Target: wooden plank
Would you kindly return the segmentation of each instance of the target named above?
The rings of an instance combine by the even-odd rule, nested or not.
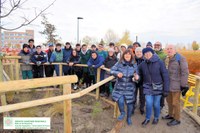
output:
[[[20,69],[19,60],[15,60],[15,80],[19,80],[19,71]]]
[[[63,74],[62,68],[62,64],[59,64],[59,76],[62,76]]]
[[[186,113],[194,120],[200,125],[200,117],[199,116],[188,109],[186,108],[185,108],[182,110]]]
[[[4,81],[3,80],[3,69],[2,60],[0,56],[0,82]]]
[[[96,81],[97,83],[100,82],[100,75],[101,69],[99,67],[97,70],[97,80]],[[100,97],[99,92],[99,87],[97,87],[96,92],[96,100],[99,100],[99,95]]]
[[[194,97],[193,106],[194,104],[193,109],[193,113],[197,114],[198,108],[199,95],[200,83],[200,78],[197,78],[196,81],[196,85],[194,91]]]
[[[27,108],[34,107],[36,106],[48,104],[57,102],[71,99],[78,98],[90,92],[100,86],[104,84],[113,79],[114,79],[114,76],[111,76],[107,78],[98,83],[97,83],[92,86],[88,87],[88,88],[81,91],[80,92],[66,95],[59,96],[48,98],[36,100],[25,102],[14,104],[3,106],[1,106],[0,111],[0,113],[5,112],[16,110]],[[63,80],[67,83],[65,84],[71,83],[65,79]],[[61,77],[57,77],[58,79],[61,78],[60,79],[64,77],[66,77],[68,76],[65,76]],[[57,80],[58,83],[61,80]],[[13,82],[14,81],[9,81],[9,82]],[[51,86],[52,84],[51,85],[47,85],[47,86]],[[24,81],[26,80],[22,80],[20,81]],[[1,85],[0,83],[0,87],[1,89]],[[51,78],[54,79],[55,81],[55,78]],[[51,81],[46,80],[49,82]],[[8,82],[4,82],[7,83],[8,83]]]
[[[6,82],[0,83],[0,93],[5,92],[13,91],[17,91],[27,89],[42,87],[47,86],[58,85],[71,83],[75,83],[79,80],[78,79],[76,75],[71,75],[69,76],[54,77],[44,78],[32,79],[22,80],[18,80]]]
[[[3,59],[21,59],[21,56],[4,56]]]
[[[72,114],[72,106],[71,99],[67,99],[69,100],[66,100],[63,102],[64,106],[64,133],[72,133],[72,126],[71,122]],[[64,84],[63,87],[63,93],[64,95],[69,94],[71,94],[71,84]]]

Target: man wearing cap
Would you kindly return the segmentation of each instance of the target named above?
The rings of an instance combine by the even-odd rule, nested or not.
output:
[[[188,76],[189,74],[188,65],[186,60],[183,56],[176,52],[176,49],[174,45],[168,45],[166,48],[167,52],[167,56],[168,55],[165,61],[165,64],[168,70],[170,79],[170,90],[169,94],[166,99],[168,104],[168,115],[164,116],[163,119],[170,120],[172,120],[167,123],[168,126],[173,126],[178,125],[181,123],[180,118],[180,99],[181,91],[184,90],[182,91],[188,90]],[[183,92],[182,95],[184,95]]]
[[[54,71],[54,65],[46,65],[44,66],[45,70],[45,73],[46,77],[53,77]],[[54,50],[54,44],[52,43],[50,43],[48,44],[49,48],[46,52],[47,56],[47,61],[50,62],[50,59],[52,54]]]
[[[141,81],[142,79],[143,85],[143,91],[145,95],[146,109],[146,119],[142,122],[142,126],[146,126],[150,121],[152,112],[152,107],[154,111],[154,118],[152,124],[154,124],[154,125],[158,123],[160,114],[160,100],[162,95],[167,96],[169,92],[169,76],[163,61],[155,54],[152,48],[144,48],[143,51],[142,51],[145,58],[145,62],[144,60],[138,67],[138,71]]]
[[[32,70],[32,66],[29,64],[30,62],[31,55],[28,48],[28,44],[23,44],[23,48],[22,49],[18,55],[21,56],[21,60],[20,58],[19,62],[22,63],[21,68],[20,66],[22,73],[22,78],[25,79],[32,79],[33,77]]]

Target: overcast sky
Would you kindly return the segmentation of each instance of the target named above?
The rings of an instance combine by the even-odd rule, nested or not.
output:
[[[61,37],[63,42],[69,41],[72,42],[76,42],[77,32],[77,17],[83,17],[84,19],[79,21],[80,23],[80,39],[87,35],[90,36],[95,37],[99,40],[104,37],[107,30],[112,29],[120,38],[125,30],[130,31],[131,35],[131,40],[135,41],[135,37],[137,34],[139,38],[139,42],[143,42],[152,41],[153,43],[158,40],[164,43],[190,43],[194,40],[200,42],[200,0],[131,0],[57,0],[53,6],[46,11],[49,21],[56,26],[57,30],[57,34]],[[34,14],[33,8],[41,9],[48,5],[52,0],[30,0],[26,4],[25,11],[22,13],[31,18]],[[17,30],[20,31],[26,29],[35,29],[35,37],[36,43],[40,43],[45,41],[45,38],[38,33],[43,28],[40,23],[41,17],[35,21],[30,26]],[[19,18],[14,17],[18,15],[17,11],[10,19],[15,19],[13,23],[6,19],[2,20],[9,28],[19,23]]]

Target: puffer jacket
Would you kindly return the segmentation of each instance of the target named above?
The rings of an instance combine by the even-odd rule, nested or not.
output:
[[[21,56],[21,60],[20,58],[19,62],[24,64],[21,65],[21,70],[24,71],[32,70],[32,66],[24,63],[28,62],[26,63],[31,62],[30,59],[31,59],[31,55],[30,52],[26,53],[25,53],[22,49],[18,55]]]
[[[127,104],[132,103],[135,101],[135,95],[136,83],[132,81],[133,75],[136,70],[137,72],[137,65],[133,60],[131,63],[127,63],[124,61],[120,62],[118,62],[111,68],[111,72],[110,72],[113,76],[117,77],[113,92],[112,93],[112,97],[114,101],[118,101],[121,96],[124,96],[126,100],[125,100]],[[116,76],[120,73],[124,74],[122,78],[118,78],[118,76]]]
[[[140,77],[140,81],[141,79],[143,83],[143,90],[144,94],[149,95],[162,95],[164,93],[168,93],[169,91],[169,76],[166,68],[163,61],[161,61],[157,54],[155,54],[148,60],[146,60],[141,63],[138,67],[138,72]],[[162,87],[159,87],[159,89],[153,89],[153,84],[161,85],[162,83]]]
[[[180,87],[187,87],[188,85],[188,74],[189,76],[188,64],[185,58],[181,55],[177,53],[174,57],[170,59],[169,58],[165,59],[170,61],[169,62],[167,68],[169,73],[170,81],[170,90],[171,92],[175,92],[180,91]],[[180,56],[180,61],[178,61],[176,60],[176,56]]]

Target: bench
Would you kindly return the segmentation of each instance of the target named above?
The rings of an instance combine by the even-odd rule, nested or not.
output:
[[[181,96],[181,99],[184,103],[183,108],[188,107],[192,107],[193,105],[193,103],[189,101],[190,98],[194,96],[193,88],[194,89],[195,89],[196,81],[196,75],[192,74],[189,74],[188,79],[189,89],[186,94],[185,97]],[[198,106],[200,106],[200,93],[199,96],[199,102]]]

